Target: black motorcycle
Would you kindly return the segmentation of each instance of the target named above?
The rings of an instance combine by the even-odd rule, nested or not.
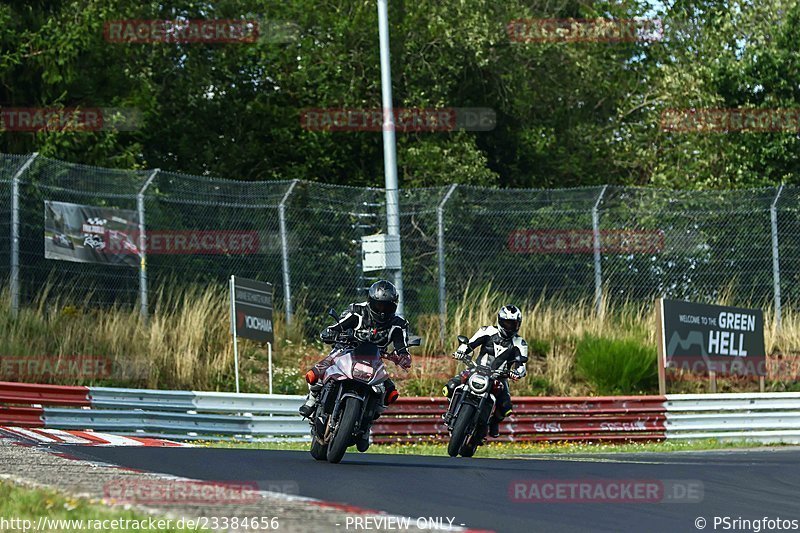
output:
[[[341,461],[348,447],[357,444],[360,452],[367,451],[368,440],[362,438],[369,429],[373,420],[382,414],[384,408],[383,403],[386,393],[385,382],[389,376],[382,359],[397,360],[396,352],[385,353],[382,348],[370,341],[369,332],[349,330],[338,335],[333,348],[334,363],[327,370],[323,378],[323,388],[314,413],[310,419],[312,440],[310,452],[315,459],[337,463]],[[421,340],[417,338],[408,342],[408,346],[420,346]],[[335,311],[330,310],[329,314],[338,321]]]
[[[448,445],[448,454],[452,457],[459,455],[466,457],[472,457],[479,446],[483,444],[485,438],[488,433],[489,421],[494,411],[497,397],[504,384],[499,380],[509,376],[508,372],[504,369],[506,357],[502,356],[493,360],[490,366],[477,365],[471,359],[463,361],[469,370],[461,374],[461,384],[454,388],[448,411],[442,416],[450,432],[450,439]],[[470,340],[464,336],[458,336],[458,341],[462,344],[467,344]]]

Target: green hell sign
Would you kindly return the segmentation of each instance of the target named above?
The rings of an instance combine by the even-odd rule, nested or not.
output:
[[[750,309],[702,304],[664,299],[658,301],[659,323],[659,351],[664,367],[693,373],[723,375],[766,375],[766,355],[763,332],[763,312],[759,309]]]

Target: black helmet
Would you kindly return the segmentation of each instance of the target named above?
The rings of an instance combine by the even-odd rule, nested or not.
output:
[[[385,323],[392,319],[395,315],[397,308],[399,297],[398,291],[393,284],[385,280],[381,280],[374,283],[369,290],[368,305],[373,318],[379,323]]]
[[[520,329],[522,318],[521,310],[513,305],[506,305],[501,308],[498,313],[498,329],[502,337],[509,338],[514,336]]]

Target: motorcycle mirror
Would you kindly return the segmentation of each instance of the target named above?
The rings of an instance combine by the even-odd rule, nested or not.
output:
[[[411,337],[408,342],[407,345],[410,347],[416,346],[420,346],[422,342],[422,341],[421,337]]]
[[[327,312],[329,316],[331,316],[333,319],[338,321],[338,315],[335,310],[331,307],[332,308],[329,308]]]
[[[469,342],[469,338],[465,337],[467,336],[459,335],[457,338],[458,342],[462,344],[468,344]]]

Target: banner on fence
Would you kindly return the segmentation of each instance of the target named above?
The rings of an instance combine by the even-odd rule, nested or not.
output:
[[[135,211],[103,207],[92,206],[44,200],[44,242],[45,258],[50,259],[89,263],[98,263],[129,266],[135,268],[139,267],[139,251],[134,237],[138,229],[138,216]]]

